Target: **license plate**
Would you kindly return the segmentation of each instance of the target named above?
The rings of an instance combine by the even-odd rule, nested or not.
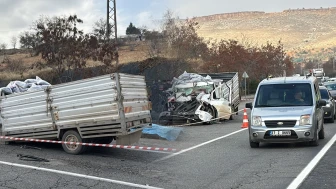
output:
[[[291,136],[291,131],[270,131],[270,136]]]

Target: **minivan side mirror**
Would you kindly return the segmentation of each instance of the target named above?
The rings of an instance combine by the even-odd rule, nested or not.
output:
[[[326,101],[324,100],[319,100],[318,102],[318,106],[323,107],[321,106],[326,106]]]
[[[253,108],[252,103],[251,101],[250,103],[246,103],[245,105],[245,109],[246,108],[252,109]]]

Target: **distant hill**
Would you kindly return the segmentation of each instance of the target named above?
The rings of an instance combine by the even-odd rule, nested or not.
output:
[[[243,12],[219,14],[201,17],[197,17],[196,20],[199,24],[200,28],[198,32],[201,37],[216,39],[236,39],[240,41],[244,38],[255,44],[264,44],[268,41],[275,43],[281,39],[284,44],[285,49],[292,55],[296,56],[296,60],[306,58],[316,58],[324,60],[334,54],[334,47],[336,47],[336,7],[331,8],[311,9],[305,9],[285,10],[281,12],[268,13],[255,11],[253,12]]]

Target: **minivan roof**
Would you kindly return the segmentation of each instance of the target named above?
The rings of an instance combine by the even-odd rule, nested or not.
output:
[[[290,83],[314,83],[316,79],[316,77],[311,76],[305,77],[307,76],[299,76],[301,77],[295,76],[297,77],[281,77],[271,78],[265,79],[260,82],[260,84],[273,84]]]

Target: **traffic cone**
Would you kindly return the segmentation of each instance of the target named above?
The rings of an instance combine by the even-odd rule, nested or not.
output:
[[[248,128],[249,124],[248,126],[248,114],[247,116],[246,108],[244,108],[244,114],[243,119],[243,123],[241,128]]]

